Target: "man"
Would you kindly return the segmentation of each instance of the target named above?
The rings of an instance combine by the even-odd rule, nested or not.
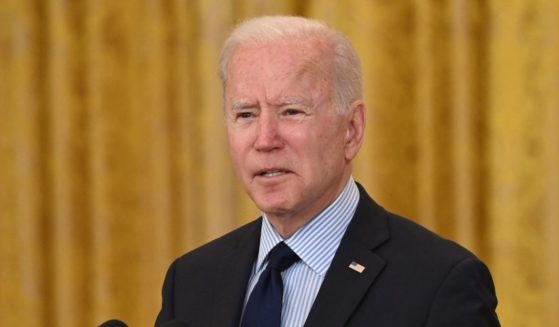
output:
[[[362,145],[365,122],[360,65],[356,53],[346,38],[319,22],[299,17],[263,17],[247,21],[236,28],[224,45],[220,71],[224,90],[225,118],[231,156],[237,173],[247,193],[262,212],[262,217],[177,259],[168,270],[163,289],[163,303],[156,325],[174,319],[198,326],[499,326],[495,310],[497,301],[491,276],[485,265],[472,254],[455,243],[445,240],[409,221],[388,212],[374,202],[352,178],[351,162]]]

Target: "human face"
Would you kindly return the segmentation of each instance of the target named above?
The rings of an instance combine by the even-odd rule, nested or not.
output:
[[[261,45],[242,46],[235,50],[229,62],[225,95],[225,112],[230,152],[237,174],[247,192],[257,206],[268,215],[277,230],[277,223],[289,225],[292,232],[317,214],[335,199],[345,185],[351,173],[350,162],[357,150],[348,148],[348,137],[354,137],[351,115],[340,115],[332,103],[331,60],[323,49],[323,44],[314,40],[299,41],[292,40]]]

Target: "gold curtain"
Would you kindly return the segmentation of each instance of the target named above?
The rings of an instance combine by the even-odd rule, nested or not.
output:
[[[355,175],[381,204],[467,246],[487,262],[493,273],[500,302],[498,310],[503,326],[559,326],[559,70],[559,0],[310,0],[304,1],[234,0],[0,0],[0,326],[92,326],[116,317],[134,326],[151,326],[160,305],[160,289],[165,270],[174,257],[256,217],[258,213],[242,191],[230,167],[221,113],[221,92],[216,70],[220,45],[233,25],[244,18],[265,14],[295,14],[322,19],[346,33],[355,44],[363,61],[368,117],[366,140],[355,164]]]

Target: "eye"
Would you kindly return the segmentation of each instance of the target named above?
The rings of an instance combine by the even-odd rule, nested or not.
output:
[[[254,114],[251,112],[240,112],[236,114],[236,118],[239,119],[248,119],[254,117]]]
[[[292,109],[286,109],[284,112],[284,114],[288,116],[292,116],[300,114],[301,112],[300,110],[294,109],[290,108]]]

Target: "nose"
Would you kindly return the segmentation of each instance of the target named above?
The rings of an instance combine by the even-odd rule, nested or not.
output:
[[[255,143],[255,150],[262,152],[268,152],[276,150],[281,149],[283,145],[283,141],[279,132],[279,127],[277,118],[273,115],[269,114],[262,114],[259,119],[256,134],[257,132]]]

